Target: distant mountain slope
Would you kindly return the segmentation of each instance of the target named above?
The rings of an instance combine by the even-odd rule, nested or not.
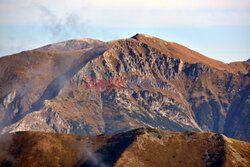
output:
[[[85,136],[71,135],[66,135],[54,133],[28,132],[19,132],[12,134],[1,136],[0,145],[0,166],[80,166],[84,167],[91,166],[125,166],[123,167],[139,166],[150,167],[163,166],[223,166],[227,167],[232,166],[239,166],[246,167],[250,165],[250,144],[248,143],[228,138],[220,134],[192,132],[182,132],[182,133],[159,130],[150,128],[142,128],[114,135]]]
[[[1,133],[32,130],[39,131],[50,131],[75,134],[88,134],[115,133],[143,126],[153,127],[175,131],[181,131],[192,130],[208,132],[220,132],[234,138],[249,141],[250,128],[249,121],[249,86],[250,80],[249,76],[250,62],[237,62],[228,64],[209,58],[176,43],[167,42],[155,37],[137,34],[133,38],[117,40],[109,42],[98,42],[88,48],[75,47],[76,40],[63,42],[63,45],[53,44],[48,46],[46,51],[34,50],[6,57],[0,59],[1,76],[4,78],[1,83],[0,106]],[[80,41],[88,43],[89,39]],[[61,60],[58,66],[57,59]],[[69,49],[72,44],[73,51]]]
[[[46,51],[52,51],[56,52],[61,51],[67,51],[80,50],[90,48],[100,44],[105,43],[99,40],[89,39],[72,39],[74,40],[70,40],[53,44],[47,45],[43,47],[37,49],[37,50]]]
[[[48,51],[42,51],[38,49],[27,51],[12,55],[0,58],[0,103],[1,101],[0,110],[0,129],[7,124],[17,120],[21,119],[23,115],[29,111],[33,103],[38,99],[49,84],[54,79],[59,76],[71,69],[89,57],[83,57],[84,53],[90,48],[80,49],[82,50],[61,51],[53,50],[52,44]],[[93,44],[91,47],[95,46]]]

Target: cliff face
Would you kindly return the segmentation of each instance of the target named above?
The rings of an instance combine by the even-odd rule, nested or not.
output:
[[[27,130],[48,131],[77,134],[89,134],[114,133],[142,126],[148,126],[177,131],[192,130],[210,132],[220,132],[238,139],[249,141],[249,68],[250,62],[241,62],[228,64],[208,58],[181,45],[145,35],[137,35],[129,39],[119,40],[104,43],[91,41],[87,48],[81,48],[86,45],[73,44],[74,42],[65,42],[63,46],[68,46],[64,49],[61,44],[51,45],[44,47],[47,52],[40,49],[6,57],[0,59],[1,67],[5,72],[0,75],[6,78],[1,84],[1,109],[0,117],[2,121],[0,128],[3,133]],[[38,54],[45,60],[46,67],[41,67],[38,74],[33,69],[41,66],[42,62],[27,61]],[[5,65],[7,60],[17,61],[19,59],[26,64],[25,70],[18,66]],[[17,86],[11,86],[5,82],[14,83],[21,80]],[[62,60],[58,67],[57,59]],[[56,67],[61,70],[52,70]],[[13,79],[12,75],[19,79]],[[13,74],[15,70],[19,72]]]
[[[154,129],[152,128],[141,128],[113,135],[84,136],[74,135],[69,135],[54,133],[30,132],[18,132],[6,135],[1,135],[0,146],[0,165],[3,166],[82,166],[129,166],[143,166],[147,167],[162,166],[229,166],[249,166],[250,154],[249,150],[250,144],[248,143],[228,138],[220,134],[193,132],[174,132]]]

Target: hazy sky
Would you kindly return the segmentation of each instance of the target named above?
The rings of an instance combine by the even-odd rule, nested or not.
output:
[[[0,0],[0,56],[11,54],[18,52],[35,48],[47,44],[70,39],[81,38],[93,38],[107,41],[119,38],[128,38],[137,33],[153,35],[168,41],[172,41],[177,42],[210,57],[226,62],[239,61],[247,60],[250,56],[250,0],[123,0],[49,0]]]

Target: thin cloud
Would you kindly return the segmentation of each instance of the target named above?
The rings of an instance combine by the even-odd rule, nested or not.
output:
[[[60,33],[62,25],[75,25],[88,24],[92,26],[115,27],[153,27],[176,26],[196,26],[231,25],[250,25],[250,0],[244,0],[180,0],[128,0],[124,1],[110,0],[55,0],[50,1],[44,0],[4,0],[0,2],[0,24],[17,24],[40,25],[46,25],[57,26]]]
[[[198,0],[135,0],[137,1],[131,0],[122,1],[112,0],[93,0],[93,1],[96,6],[103,7],[109,7],[122,8],[126,7],[145,8],[154,8],[175,9],[219,9],[234,8],[238,8],[243,9],[250,8],[250,4],[249,0]]]
[[[124,27],[143,28],[147,27],[148,28],[152,28],[182,26],[198,27],[211,26],[216,26],[220,25],[225,26],[233,26],[235,25],[246,26],[250,25],[250,12],[244,12],[232,11],[228,12],[220,11],[208,11],[204,12],[193,10],[195,11],[183,10],[162,10],[156,9],[144,10],[143,8],[133,9],[125,8],[121,9],[107,8],[101,11],[96,10],[94,18],[98,19],[91,19],[93,25],[102,26],[113,27],[117,27],[121,28]]]
[[[64,16],[66,17],[60,17],[56,15],[53,11],[48,8],[44,6],[40,6],[41,16],[41,20],[43,27],[47,33],[48,32],[51,35],[52,39],[57,40],[59,40],[64,37],[74,33],[80,33],[75,29],[71,28],[71,26],[75,26],[81,24],[81,25],[85,24],[83,21],[80,17],[78,13],[73,12],[67,15]]]
[[[0,48],[1,52],[0,53],[0,57],[8,55],[22,51],[27,50],[34,49],[42,46],[46,44],[44,43],[34,43],[34,41],[29,43],[21,41],[19,42],[16,41],[8,42],[5,41],[5,42],[0,41]]]

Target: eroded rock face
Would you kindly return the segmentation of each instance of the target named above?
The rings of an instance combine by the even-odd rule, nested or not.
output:
[[[178,51],[173,45],[154,37],[141,36],[136,36],[130,39],[114,41],[101,44],[87,50],[81,57],[81,61],[69,70],[53,79],[38,97],[26,111],[10,124],[6,124],[3,128],[2,133],[24,130],[54,131],[63,133],[84,134],[114,133],[142,126],[147,126],[176,131],[195,130],[199,131],[228,132],[228,127],[233,128],[225,121],[232,120],[232,116],[227,119],[227,115],[231,115],[235,111],[230,104],[234,102],[236,97],[241,99],[242,95],[239,93],[241,89],[246,89],[249,84],[249,75],[242,69],[236,73],[229,72],[234,70],[222,63],[215,61],[216,65],[211,66],[200,62],[202,55],[197,56],[197,61],[179,58]],[[6,105],[13,101],[14,95],[13,93],[5,97],[1,102],[1,113],[6,112]],[[246,133],[242,129],[236,137],[246,140]],[[181,53],[193,53],[186,48],[185,52],[182,49]],[[34,121],[30,121],[31,117],[40,118]],[[249,64],[245,64],[241,67],[248,68]],[[243,110],[239,109],[235,114],[241,113]],[[244,104],[250,104],[245,99]],[[10,112],[16,113],[14,110]],[[222,67],[226,69],[221,70]]]

